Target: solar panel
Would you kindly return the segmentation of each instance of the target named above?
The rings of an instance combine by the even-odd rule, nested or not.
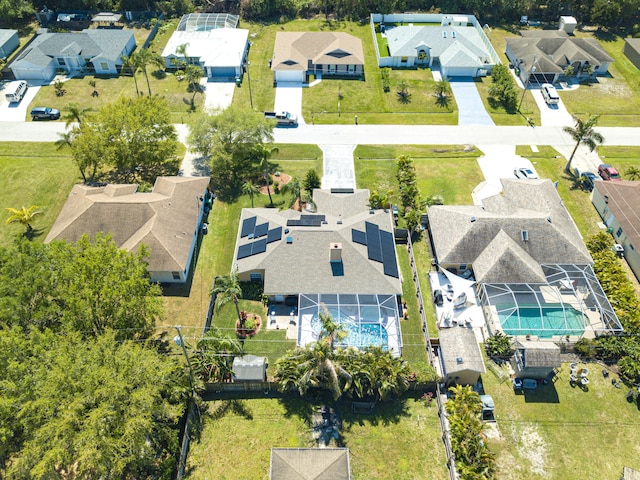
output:
[[[256,222],[256,218],[255,216],[253,217],[247,218],[243,221],[241,231],[241,238],[245,237],[254,232]]]
[[[237,259],[242,259],[251,256],[252,248],[252,244],[245,244],[247,245],[243,245],[239,246],[238,250]]]
[[[251,255],[262,253],[266,251],[267,239],[263,239],[255,241],[251,244],[252,246],[252,250]]]
[[[352,229],[352,242],[360,244],[366,246],[367,244],[366,233],[355,229]]]
[[[301,226],[302,224],[300,220],[294,219],[290,219],[288,220],[287,221],[287,226]]]
[[[254,230],[253,232],[254,238],[259,238],[264,236],[267,235],[268,229],[268,223],[262,223],[264,224],[257,225]]]
[[[280,240],[282,236],[282,227],[278,227],[268,231],[267,238],[267,243],[271,243]]]
[[[383,259],[383,271],[385,275],[391,276],[397,278],[399,277],[398,272],[398,267],[396,259],[395,250],[394,238],[392,233],[382,230],[380,232],[381,247]]]
[[[383,262],[380,239],[379,229],[377,225],[369,222],[365,222],[366,232],[367,248],[368,258],[375,261],[379,262]]]

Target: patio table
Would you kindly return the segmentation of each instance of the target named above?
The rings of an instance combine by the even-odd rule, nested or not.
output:
[[[534,379],[523,379],[523,387],[526,389],[536,389],[538,385],[537,381]]]

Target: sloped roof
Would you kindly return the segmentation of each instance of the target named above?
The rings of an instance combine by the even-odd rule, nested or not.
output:
[[[503,193],[484,199],[481,206],[433,206],[429,208],[429,223],[438,264],[473,264],[476,279],[486,283],[490,278],[492,283],[512,283],[514,278],[537,284],[544,276],[535,265],[548,264],[593,264],[592,260],[572,219],[564,207],[551,180],[530,180],[502,179]],[[511,267],[500,257],[503,253],[512,262]]]
[[[484,45],[479,33],[475,27],[449,26],[401,26],[387,29],[387,40],[391,56],[417,56],[419,47],[428,48],[432,57],[439,58],[442,66],[477,66],[485,64],[485,60],[491,63],[491,55]],[[466,57],[473,60],[471,64],[461,62]],[[451,60],[452,64],[446,63]]]
[[[561,364],[561,350],[559,346],[552,342],[544,341],[532,341],[517,339],[516,347],[522,350],[522,357],[525,368],[530,367],[559,367]]]
[[[98,57],[109,59],[117,63],[120,63],[120,56],[134,34],[132,30],[104,29],[88,29],[78,33],[45,33],[38,35],[25,51],[13,62],[12,67],[19,67],[20,62],[46,67],[56,56],[80,56],[91,59]]]
[[[594,182],[594,187],[597,193],[602,197],[608,195],[608,200],[607,207],[614,217],[635,249],[640,250],[640,181],[628,181],[624,180],[617,182]]]
[[[314,193],[318,213],[325,216],[325,223],[318,226],[287,226],[288,220],[301,218],[300,212],[289,210],[282,211],[264,208],[243,209],[240,220],[241,227],[245,219],[256,218],[256,225],[267,223],[269,229],[282,228],[282,239],[267,244],[265,252],[238,259],[239,246],[251,244],[254,240],[241,236],[242,232],[239,227],[234,252],[234,263],[240,273],[264,269],[264,291],[268,294],[296,294],[300,292],[355,294],[400,294],[402,290],[400,278],[384,274],[383,263],[368,259],[368,247],[353,241],[353,230],[366,231],[366,223],[377,225],[380,230],[393,234],[393,223],[390,212],[376,209],[372,215],[368,206],[369,190],[357,190],[351,194],[333,194],[317,189]],[[330,262],[331,244],[341,243],[342,275],[336,275]],[[292,243],[287,243],[286,237],[290,237]],[[393,254],[397,257],[394,246]]]
[[[248,41],[248,30],[231,28],[219,28],[205,31],[174,31],[162,53],[165,58],[171,56],[180,57],[176,50],[183,44],[187,44],[187,53],[189,57],[199,58],[204,67],[238,67],[242,64]]]
[[[1,47],[18,33],[17,30],[9,29],[4,29],[0,28],[0,47]]]
[[[276,36],[271,69],[275,71],[292,70],[306,71],[310,60],[312,64],[364,65],[364,56],[361,39],[343,32],[278,32]]]
[[[449,328],[447,329],[441,329],[438,334],[440,345],[442,366],[446,375],[451,375],[457,372],[468,370],[480,373],[485,373],[486,371],[480,348],[477,340],[475,334],[472,329],[462,328]]]
[[[209,177],[158,177],[152,192],[146,193],[136,193],[137,185],[108,185],[104,187],[92,187],[84,185],[75,185],[45,241],[60,240],[75,242],[85,233],[92,237],[101,232],[111,234],[116,245],[128,251],[135,251],[143,244],[149,247],[150,253],[148,260],[149,271],[186,271],[191,246],[196,229],[201,203],[197,200],[205,191],[209,183]]]
[[[349,452],[348,448],[271,448],[270,480],[349,480],[351,477],[350,473]]]
[[[521,38],[506,38],[507,46],[511,48],[517,58],[523,60],[522,68],[528,71],[533,67],[533,56],[537,57],[535,66],[538,72],[555,73],[561,73],[564,67],[571,63],[588,61],[592,65],[597,66],[603,63],[610,63],[614,61],[606,52],[595,39],[570,37],[566,32],[557,30],[553,31],[537,30],[521,31]]]

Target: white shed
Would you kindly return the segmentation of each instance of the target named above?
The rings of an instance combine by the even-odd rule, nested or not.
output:
[[[233,363],[233,375],[235,381],[266,381],[266,370],[268,365],[268,361],[267,357],[260,357],[252,355],[246,355],[241,357],[235,357]]]
[[[574,31],[577,25],[577,20],[572,16],[561,16],[559,22],[559,30],[563,31],[571,35]]]

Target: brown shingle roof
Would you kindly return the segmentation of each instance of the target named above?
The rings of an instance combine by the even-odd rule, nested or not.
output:
[[[622,228],[630,242],[636,249],[640,249],[640,181],[623,181],[616,182],[594,182],[595,188],[601,196],[609,195],[607,207]]]
[[[292,70],[307,71],[310,64],[364,65],[364,57],[361,39],[343,32],[277,32],[276,37],[272,62],[272,71]]]
[[[202,203],[200,199],[209,184],[209,177],[158,177],[151,193],[136,193],[137,185],[108,185],[104,187],[92,187],[85,185],[75,185],[45,241],[60,240],[75,242],[85,233],[92,237],[99,232],[111,234],[116,245],[129,251],[135,251],[143,244],[149,247],[150,255],[148,259],[149,271],[185,271]]]
[[[559,367],[561,364],[561,350],[559,346],[554,343],[546,341],[534,341],[520,340],[517,340],[517,348],[522,349],[523,360],[525,368],[536,367]]]

